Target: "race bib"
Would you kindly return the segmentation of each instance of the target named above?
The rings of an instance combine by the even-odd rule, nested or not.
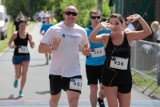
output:
[[[70,84],[69,89],[78,90],[76,91],[81,91],[82,87],[82,79],[74,78],[70,80]]]
[[[91,53],[92,58],[93,57],[98,57],[106,55],[105,54],[105,52],[104,47],[99,47],[101,48],[94,48],[94,49]]]
[[[119,69],[122,70],[127,70],[128,65],[128,61],[129,59],[128,58],[124,58],[112,56],[111,58],[110,67],[113,68]]]
[[[28,48],[27,46],[22,46],[18,47],[18,53],[29,53]]]

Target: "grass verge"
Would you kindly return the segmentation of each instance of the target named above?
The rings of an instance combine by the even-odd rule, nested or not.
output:
[[[143,76],[139,74],[135,74],[133,77],[133,88],[134,88],[139,91],[141,92],[145,90],[147,87],[147,86],[153,82],[153,80],[147,77]],[[156,91],[151,94],[150,93],[158,86],[157,83],[158,82],[154,82],[144,93],[146,95],[148,95],[152,98],[156,99],[160,99],[160,88],[156,89]]]
[[[0,40],[0,53],[3,51],[5,51],[3,50],[9,46],[7,45],[12,33],[12,28],[13,22],[9,22],[8,25],[8,26],[7,38],[3,39],[5,40]]]

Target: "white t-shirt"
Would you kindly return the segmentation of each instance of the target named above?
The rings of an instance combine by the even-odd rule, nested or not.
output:
[[[70,77],[78,75],[81,75],[80,69],[79,52],[79,46],[83,46],[89,43],[88,40],[86,32],[83,28],[76,24],[75,23],[73,27],[69,27],[65,26],[64,22],[60,22],[54,26],[50,27],[46,33],[45,34],[41,41],[41,43],[43,43],[49,45],[52,43],[54,37],[58,36],[61,39],[59,47],[54,51],[52,53],[52,61],[50,67],[50,74],[56,75],[60,75],[64,77]]]

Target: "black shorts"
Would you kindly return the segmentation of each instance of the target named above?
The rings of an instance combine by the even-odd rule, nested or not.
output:
[[[50,91],[51,95],[56,95],[61,92],[62,88],[65,92],[67,90],[71,90],[76,92],[81,93],[82,83],[82,76],[80,75],[72,77],[64,77],[57,75],[49,75],[50,83]]]
[[[123,93],[127,93],[131,92],[132,86],[132,84],[127,84],[129,85],[118,85],[118,92]]]
[[[121,70],[109,69],[105,69],[107,70],[103,70],[102,73],[102,84],[105,86],[110,86],[108,87],[116,86],[118,87],[118,91],[121,93],[129,93],[131,91],[132,85],[132,79],[131,72],[128,70]]]
[[[132,86],[132,84],[127,84],[125,85],[113,85],[109,86],[107,85],[107,87],[117,86],[118,88],[118,92],[123,93],[127,93],[131,92]],[[106,85],[102,84],[105,86],[106,86]]]
[[[98,84],[98,82],[101,83],[101,75],[103,67],[103,65],[95,66],[86,65],[86,74],[88,82],[87,84],[89,85],[92,84]]]

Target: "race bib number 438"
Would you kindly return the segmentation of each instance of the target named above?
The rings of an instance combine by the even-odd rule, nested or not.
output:
[[[113,68],[119,69],[122,70],[127,70],[128,64],[128,58],[124,58],[112,56],[111,58],[110,67]]]
[[[69,89],[78,90],[76,91],[81,91],[82,87],[82,79],[74,78],[70,80],[70,84]]]

